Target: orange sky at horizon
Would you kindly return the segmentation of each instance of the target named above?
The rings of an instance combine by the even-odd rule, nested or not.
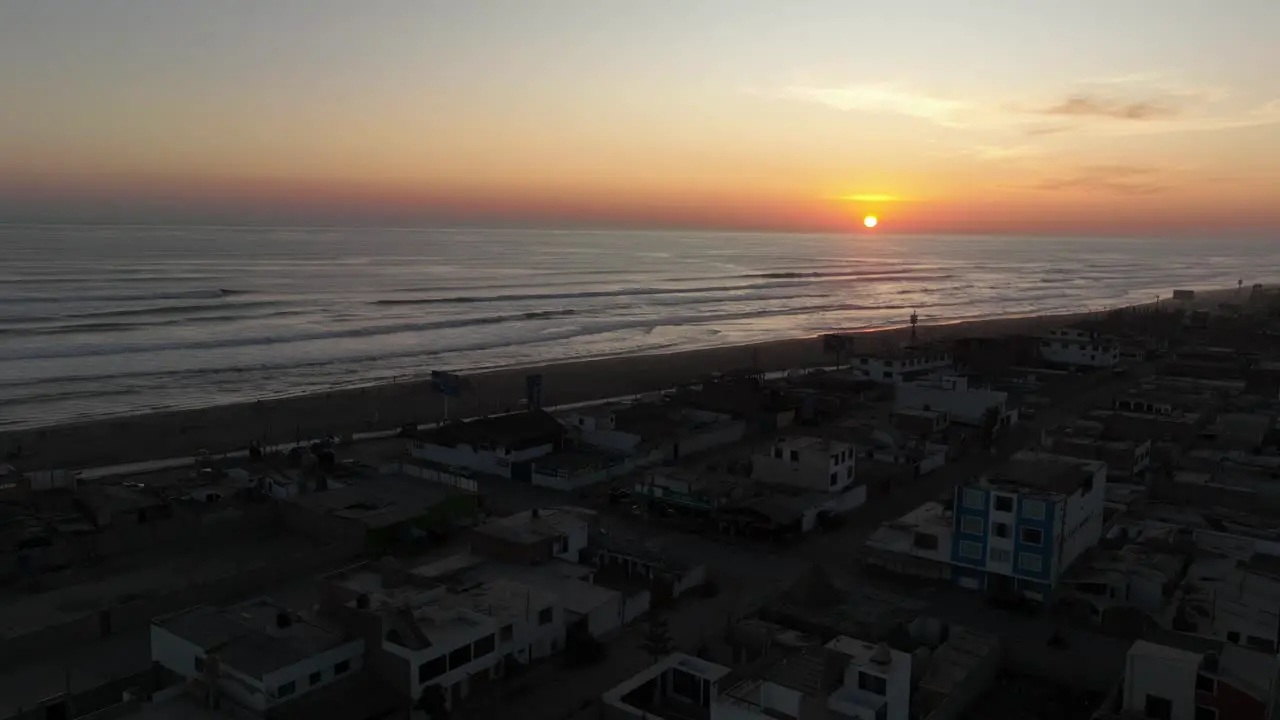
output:
[[[253,211],[299,219],[383,218],[388,223],[485,222],[859,232],[868,213],[880,218],[875,232],[1058,235],[1275,234],[1280,227],[1280,77],[1267,70],[1280,62],[1263,28],[1280,26],[1280,5],[1262,0],[1233,0],[1230,14],[1182,0],[1137,0],[1123,8],[1100,0],[1082,0],[1096,9],[1018,6],[987,0],[966,4],[905,0],[900,7],[822,0],[785,7],[757,0],[655,0],[626,8],[563,0],[540,9],[506,3],[502,14],[484,11],[498,0],[461,4],[384,0],[356,4],[319,0],[208,4],[191,0],[141,1],[115,9],[37,3],[0,8],[0,64],[30,70],[0,78],[0,96],[12,99],[0,122],[0,219],[80,217],[227,216]]]

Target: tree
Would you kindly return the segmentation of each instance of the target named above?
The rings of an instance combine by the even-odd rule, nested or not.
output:
[[[450,713],[448,709],[444,689],[438,685],[428,685],[423,691],[416,705],[416,709],[425,712],[431,720],[443,720],[450,717]]]
[[[650,615],[645,634],[641,646],[651,657],[655,663],[671,653],[671,640],[666,618],[664,614],[654,611]]]

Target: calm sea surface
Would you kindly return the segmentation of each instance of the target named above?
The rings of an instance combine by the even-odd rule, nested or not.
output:
[[[43,226],[0,226],[0,429],[276,396],[418,376],[435,369],[465,369],[725,345],[829,331],[903,324],[914,309],[924,322],[1106,307],[1149,301],[1178,287],[1215,288],[1275,280],[1280,274],[1280,256],[1259,242],[802,235],[724,233]]]

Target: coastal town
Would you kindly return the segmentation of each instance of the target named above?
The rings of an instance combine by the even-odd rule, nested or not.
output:
[[[183,458],[126,458],[128,466],[59,458],[33,442],[5,447],[0,488],[4,553],[0,584],[0,720],[269,718],[274,719],[793,720],[1263,720],[1280,718],[1280,291],[1258,285],[1205,297],[1180,289],[1154,304],[1046,321],[1030,332],[963,334],[912,324],[891,335],[840,333],[805,340],[818,363],[792,368],[729,367],[691,374],[663,389],[585,399],[562,387],[567,373],[528,373],[516,406],[484,408],[467,373],[437,372],[432,403],[454,408],[443,421],[373,423],[364,408],[357,432],[265,438],[255,426],[233,447],[190,447]],[[279,418],[280,427],[311,427],[306,418]]]

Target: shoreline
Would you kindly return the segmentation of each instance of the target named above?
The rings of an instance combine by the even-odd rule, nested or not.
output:
[[[9,461],[20,470],[81,469],[191,456],[202,450],[216,455],[243,450],[253,440],[273,446],[322,437],[393,430],[408,422],[431,423],[516,410],[525,394],[525,375],[542,373],[544,406],[552,407],[660,391],[716,373],[751,368],[767,372],[828,366],[834,358],[823,350],[819,335],[721,347],[604,357],[459,372],[471,385],[460,398],[447,399],[433,391],[430,377],[268,399],[96,419],[29,428],[0,431],[0,457],[21,446],[21,457]],[[918,326],[920,341],[946,340],[961,336],[997,336],[1034,332],[1055,325],[1077,321],[1118,308],[1052,314],[963,320]],[[874,339],[876,345],[900,344],[909,338],[909,326],[843,331]],[[1236,288],[1197,292],[1196,304],[1221,302],[1236,295]],[[1153,307],[1154,302],[1123,307]]]

